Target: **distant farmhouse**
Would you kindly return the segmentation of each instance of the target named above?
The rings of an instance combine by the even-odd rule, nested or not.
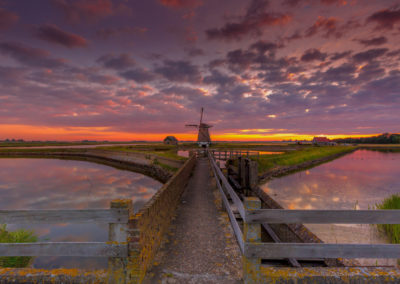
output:
[[[168,136],[164,139],[163,143],[164,141],[164,144],[169,145],[178,145],[178,140],[173,136]]]
[[[336,142],[332,141],[326,137],[314,137],[312,141],[313,144],[316,145],[322,146],[324,145],[328,145],[332,146],[337,144]]]

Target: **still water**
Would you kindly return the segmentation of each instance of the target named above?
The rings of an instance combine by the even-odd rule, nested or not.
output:
[[[391,153],[363,150],[359,150],[353,153],[311,169],[274,179],[261,187],[267,193],[285,208],[290,209],[372,209],[378,203],[382,202],[384,198],[396,193],[400,194],[400,153]],[[378,231],[374,225],[347,225],[343,224],[321,225],[308,224],[308,228],[324,241],[330,243],[387,243],[388,240],[385,235]],[[378,260],[379,265],[390,265],[395,264],[394,260]],[[377,264],[377,260],[359,260],[362,264],[369,265]]]
[[[48,159],[8,158],[0,158],[0,209],[86,209],[109,208],[110,201],[114,199],[132,199],[135,211],[139,210],[163,184],[142,174],[117,169],[104,165],[81,161]],[[14,225],[10,224],[7,229],[12,230],[19,228],[34,230],[39,237],[39,241],[50,241],[54,242],[61,241],[107,241],[108,233],[108,224],[80,224],[24,225]],[[36,257],[33,263],[34,268],[54,268],[58,267],[75,268],[104,268],[107,264],[107,259],[97,258],[55,257]]]

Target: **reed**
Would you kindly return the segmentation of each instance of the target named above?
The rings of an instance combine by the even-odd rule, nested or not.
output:
[[[378,228],[382,230],[387,234],[390,239],[392,243],[400,243],[400,224],[377,224]],[[400,209],[400,195],[396,194],[393,195],[383,200],[383,202],[379,204],[376,204],[376,208],[379,209]]]

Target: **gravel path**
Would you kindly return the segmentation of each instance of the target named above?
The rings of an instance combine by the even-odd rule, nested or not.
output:
[[[168,238],[165,243],[144,283],[242,283],[241,277],[242,267],[240,252],[228,221],[227,214],[221,209],[219,195],[213,185],[207,158],[200,158],[197,162],[194,172],[183,194],[182,201],[177,211],[177,215],[171,227]]]

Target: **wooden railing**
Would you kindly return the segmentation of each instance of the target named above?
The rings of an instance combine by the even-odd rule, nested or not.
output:
[[[81,223],[85,224],[92,223],[102,223],[109,224],[109,242],[46,242],[24,243],[0,243],[0,256],[66,256],[89,257],[109,257],[109,271],[121,271],[121,266],[125,266],[124,263],[128,256],[128,226],[130,210],[132,204],[132,200],[119,200],[111,202],[111,209],[79,210],[0,210],[0,224],[44,224],[67,223]]]
[[[230,150],[216,149],[212,149],[210,150],[209,150],[214,158],[220,160],[227,160],[231,158],[239,157],[244,156],[248,157],[252,156],[257,158],[258,159],[260,155],[258,151],[242,150]]]
[[[400,258],[400,244],[338,244],[316,243],[261,243],[261,226],[268,227],[268,224],[300,223],[315,224],[400,224],[400,210],[296,210],[274,209],[261,209],[261,200],[257,197],[245,197],[243,202],[230,185],[213,158],[212,154],[208,153],[209,160],[226,210],[228,215],[241,251],[244,256],[244,275],[245,283],[258,283],[260,275],[261,259],[310,259],[333,258]],[[238,214],[243,222],[243,232],[236,218]],[[235,217],[233,207],[238,213]]]

